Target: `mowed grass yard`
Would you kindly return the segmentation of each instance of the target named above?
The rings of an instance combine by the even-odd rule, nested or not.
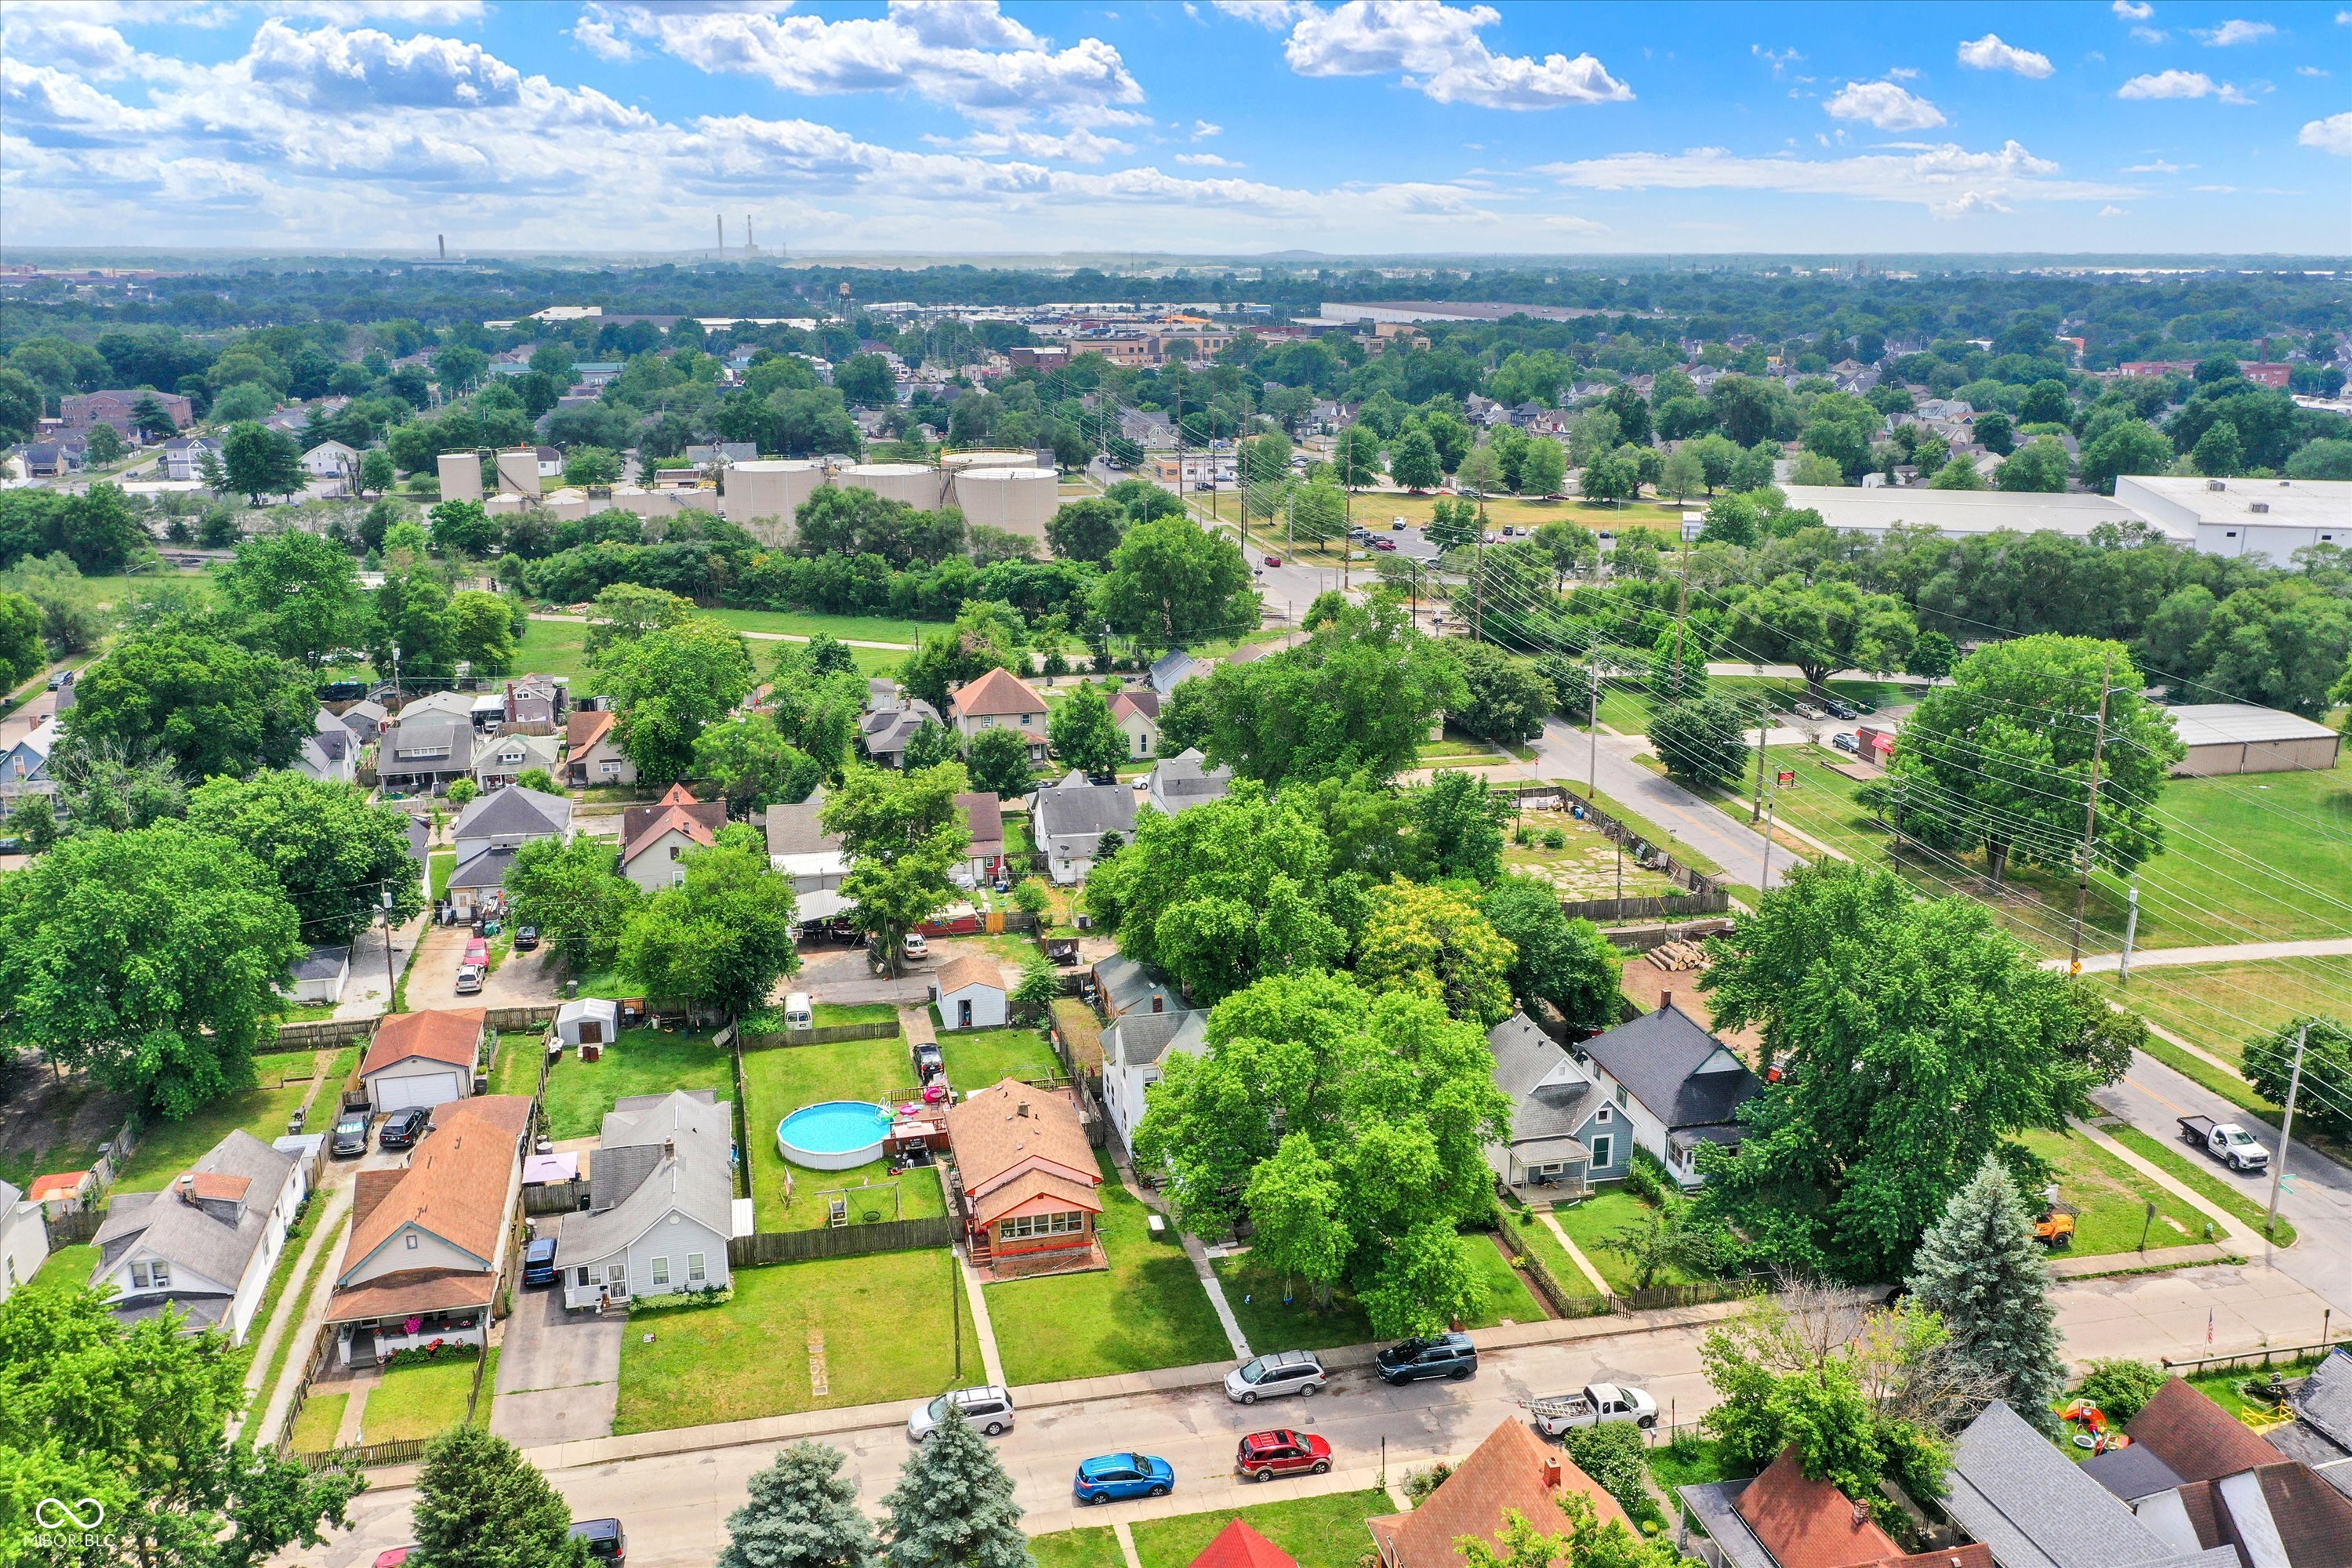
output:
[[[749,1096],[746,1122],[753,1175],[758,1229],[767,1232],[823,1227],[827,1223],[824,1193],[869,1183],[898,1182],[899,1205],[895,1214],[887,1191],[856,1194],[850,1203],[853,1222],[872,1209],[884,1219],[929,1217],[946,1214],[945,1194],[937,1167],[917,1168],[893,1179],[886,1159],[845,1172],[814,1171],[789,1165],[777,1148],[776,1130],[782,1118],[805,1106],[828,1100],[894,1101],[913,1089],[913,1072],[903,1037],[823,1045],[747,1049],[742,1057]]]
[[[605,1048],[597,1062],[583,1061],[577,1048],[567,1050],[549,1074],[543,1104],[551,1139],[561,1140],[596,1136],[604,1118],[621,1098],[664,1094],[676,1090],[710,1090],[720,1102],[733,1100],[731,1060],[728,1053],[712,1045],[709,1035],[677,1035],[644,1028],[622,1031],[616,1043]],[[526,1050],[515,1053],[520,1058],[534,1054]],[[531,1088],[522,1087],[513,1091],[529,1094]],[[536,1065],[530,1069],[535,1084]]]
[[[783,615],[752,611],[715,610],[704,612],[740,631],[764,631],[808,637],[823,631],[845,640],[903,642],[908,648],[851,647],[860,674],[892,674],[904,660],[920,629],[918,625],[860,617]],[[515,666],[518,670],[569,676],[580,694],[593,694],[597,677],[584,655],[585,622],[531,619],[520,641]],[[767,638],[751,638],[750,652],[763,679],[782,642]]]
[[[1371,1342],[1376,1339],[1364,1309],[1350,1290],[1335,1289],[1329,1307],[1318,1310],[1312,1292],[1302,1281],[1288,1281],[1294,1302],[1284,1305],[1286,1280],[1276,1272],[1258,1266],[1249,1254],[1213,1259],[1213,1266],[1244,1335],[1255,1351],[1319,1350]],[[1486,1233],[1471,1233],[1456,1238],[1463,1257],[1486,1285],[1486,1310],[1464,1326],[1472,1330],[1491,1327],[1505,1321],[1538,1321],[1549,1316],[1528,1285]]]
[[[1371,1549],[1367,1520],[1399,1511],[1384,1490],[1366,1489],[1135,1522],[1130,1531],[1141,1568],[1185,1568],[1233,1519],[1239,1518],[1296,1560],[1300,1568],[1354,1568]]]
[[[950,1083],[965,1093],[977,1092],[1010,1077],[1026,1083],[1066,1076],[1048,1040],[1034,1027],[940,1032],[939,1037]]]
[[[1155,1240],[1147,1227],[1148,1209],[1121,1186],[1116,1168],[1098,1154],[1104,1182],[1097,1194],[1105,1205],[1098,1230],[1109,1264],[1108,1269],[987,1286],[987,1301],[1006,1377],[1020,1385],[1226,1360],[1232,1351],[1210,1301],[1171,1227]]]
[[[614,1431],[621,1434],[745,1419],[803,1410],[924,1398],[953,1386],[984,1381],[978,1342],[953,1254],[933,1249],[798,1262],[735,1271],[732,1299],[721,1305],[634,1314],[623,1348]],[[815,1395],[811,1382],[812,1336],[821,1336],[829,1392]],[[956,1374],[955,1336],[961,1321],[963,1376]]]
[[[360,1419],[362,1441],[369,1444],[431,1437],[465,1424],[478,1356],[446,1356],[436,1361],[409,1361],[388,1367],[368,1396]],[[490,1351],[488,1366],[483,1370],[480,1399],[475,1412],[476,1425],[487,1426],[496,1385],[498,1351]]]
[[[1628,1227],[1644,1223],[1650,1206],[1631,1191],[1621,1186],[1602,1191],[1571,1207],[1556,1207],[1552,1215],[1616,1293],[1623,1294],[1638,1289],[1642,1284],[1630,1258],[1610,1244],[1610,1238]],[[1661,1270],[1651,1283],[1654,1287],[1696,1283],[1701,1277],[1675,1267]],[[1549,1234],[1538,1220],[1530,1229]]]
[[[2352,1016],[2352,962],[2341,957],[2267,960],[2225,964],[2142,967],[2126,983],[2112,973],[2094,977],[2104,993],[2157,1025],[2227,1060],[2240,1061],[2248,1040],[2312,1015]]]
[[[2061,1201],[2077,1209],[2075,1238],[2070,1250],[2074,1255],[2105,1256],[2137,1251],[2144,1229],[2148,1252],[2202,1242],[2210,1220],[2200,1210],[2145,1177],[2081,1135],[2035,1131],[2019,1135],[2021,1144],[2054,1166]],[[2147,1218],[2147,1205],[2157,1205],[2154,1219]]]
[[[117,1190],[128,1192],[159,1191],[234,1130],[242,1129],[266,1143],[286,1135],[289,1119],[303,1102],[322,1057],[330,1065],[338,1053],[294,1053],[270,1054],[257,1058],[261,1085],[204,1106],[187,1118],[174,1122],[152,1115],[145,1120],[138,1144],[116,1184]]]

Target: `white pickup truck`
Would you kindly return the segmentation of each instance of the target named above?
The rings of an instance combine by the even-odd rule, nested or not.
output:
[[[1570,1428],[1629,1421],[1646,1430],[1655,1425],[1657,1414],[1654,1399],[1644,1390],[1628,1385],[1594,1384],[1575,1394],[1541,1397],[1529,1402],[1528,1407],[1537,1429],[1548,1437],[1559,1437]]]
[[[2270,1163],[2270,1152],[2242,1127],[2233,1122],[2218,1123],[2204,1116],[2185,1116],[2178,1119],[2182,1142],[2204,1151],[2210,1157],[2240,1172],[2265,1170]]]

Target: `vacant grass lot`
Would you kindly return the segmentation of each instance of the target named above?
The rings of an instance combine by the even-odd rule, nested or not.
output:
[[[811,637],[823,633],[845,641],[868,641],[899,645],[893,652],[898,658],[911,650],[925,632],[941,630],[944,623],[927,623],[880,616],[862,616],[737,609],[715,609],[703,613],[741,632],[789,637]],[[755,648],[755,657],[763,666],[773,658],[772,648]]]
[[[1366,1520],[1399,1511],[1383,1490],[1368,1490],[1271,1502],[1237,1510],[1224,1510],[1137,1522],[1130,1530],[1141,1568],[1185,1568],[1233,1519],[1238,1517],[1295,1559],[1301,1568],[1354,1568],[1371,1549]]]
[[[887,1003],[855,1004],[815,1003],[813,1006],[813,1021],[815,1027],[828,1027],[850,1025],[895,1024],[898,1015],[895,1005]]]
[[[152,1116],[146,1122],[134,1152],[117,1183],[117,1190],[128,1192],[159,1191],[231,1131],[240,1128],[267,1143],[286,1135],[287,1122],[309,1092],[311,1058],[299,1053],[259,1058],[263,1087],[228,1096],[176,1122]],[[280,1076],[290,1069],[305,1075],[288,1080]]]
[[[1225,1360],[1232,1352],[1210,1301],[1172,1230],[1155,1241],[1148,1231],[1146,1207],[1125,1190],[1109,1161],[1098,1157],[1104,1181],[1097,1194],[1105,1205],[1098,1231],[1110,1265],[1108,1270],[988,1286],[989,1311],[1008,1381],[1020,1385]]]
[[[523,1031],[500,1034],[491,1076],[490,1093],[530,1097],[536,1096],[542,1057],[541,1036],[533,1032]]]
[[[597,676],[584,657],[585,622],[532,620],[528,623],[516,657],[516,669],[570,676],[579,695],[595,693]],[[845,639],[888,641],[911,645],[918,628],[911,623],[893,623],[865,618],[775,615],[763,612],[719,610],[705,612],[740,630],[785,632],[803,637],[823,631]],[[859,672],[869,675],[893,673],[906,658],[908,648],[851,648]],[[754,637],[750,645],[754,663],[764,677],[782,642]]]
[[[1350,1290],[1335,1289],[1329,1307],[1318,1310],[1311,1290],[1302,1282],[1288,1282],[1294,1303],[1285,1306],[1286,1282],[1278,1273],[1257,1265],[1250,1255],[1213,1259],[1212,1263],[1242,1330],[1255,1351],[1319,1350],[1371,1342],[1375,1338],[1366,1312]],[[1540,1321],[1548,1315],[1520,1275],[1484,1233],[1474,1233],[1458,1237],[1462,1256],[1486,1286],[1486,1308],[1464,1326],[1475,1330],[1504,1322]]]
[[[2247,1040],[2306,1016],[2324,1014],[2341,1017],[2352,1013],[2352,963],[2340,956],[2137,969],[2126,984],[2112,973],[2096,976],[2096,983],[2111,996],[2154,1023],[2226,1059],[2239,1061]]]
[[[894,1037],[835,1044],[747,1050],[742,1060],[750,1097],[746,1124],[753,1171],[758,1227],[763,1232],[822,1227],[827,1216],[823,1192],[894,1179],[881,1159],[848,1172],[819,1172],[791,1166],[777,1150],[776,1127],[792,1110],[833,1099],[893,1103],[913,1089],[913,1074],[903,1038]],[[883,1218],[933,1216],[946,1213],[944,1190],[935,1169],[916,1169],[898,1178],[902,1211],[894,1215],[887,1193],[864,1193],[851,1202],[852,1219],[877,1206]]]
[[[383,1372],[380,1384],[369,1393],[361,1419],[363,1442],[371,1444],[434,1436],[464,1424],[478,1358],[446,1356],[438,1361],[398,1363]],[[495,1391],[497,1352],[493,1350],[489,1365],[483,1373],[481,1397],[476,1411],[477,1424],[486,1425]]]
[[[622,1434],[752,1418],[797,1411],[927,1397],[952,1386],[983,1381],[978,1342],[953,1255],[943,1248],[816,1260],[736,1271],[733,1298],[722,1305],[635,1314],[623,1347],[614,1432]],[[828,1393],[812,1393],[812,1341],[821,1336]],[[956,1373],[955,1336],[961,1321],[963,1376]]]
[[[712,1090],[722,1102],[733,1100],[731,1063],[729,1055],[712,1045],[708,1035],[676,1035],[643,1028],[622,1031],[616,1043],[605,1049],[597,1062],[583,1061],[577,1050],[568,1050],[549,1074],[544,1106],[551,1138],[558,1140],[595,1136],[605,1115],[624,1097],[663,1094],[675,1090]]]
[[[2080,1136],[2037,1131],[2020,1134],[2020,1142],[2055,1168],[2061,1200],[2078,1209],[2073,1255],[2104,1256],[2137,1251],[2145,1226],[2148,1252],[2203,1241],[2210,1220],[2195,1207],[2137,1173]],[[2157,1206],[2154,1220],[2147,1220],[2147,1205]]]
[[[1031,1538],[1029,1546],[1039,1568],[1125,1568],[1125,1559],[1111,1526],[1084,1526]]]
[[[1008,1077],[1029,1083],[1066,1076],[1045,1035],[1034,1028],[1006,1028],[940,1033],[939,1037],[950,1082],[967,1093],[988,1088]]]

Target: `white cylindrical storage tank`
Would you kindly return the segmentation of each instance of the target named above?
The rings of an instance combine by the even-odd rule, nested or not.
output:
[[[940,459],[940,467],[950,471],[974,468],[1028,468],[1035,465],[1035,458],[1032,451],[1025,449],[1013,450],[974,450],[942,453]]]
[[[836,479],[847,487],[869,490],[891,500],[900,500],[920,510],[938,510],[944,503],[948,476],[943,470],[919,464],[858,464],[842,469]]]
[[[669,492],[672,514],[690,510],[698,510],[717,514],[723,514],[723,502],[717,490],[697,487]]]
[[[635,486],[615,486],[612,492],[611,506],[641,517],[667,516],[672,510],[668,497],[664,493]]]
[[[440,453],[436,464],[442,500],[481,500],[484,495],[478,453],[470,451]]]
[[[567,487],[554,491],[542,498],[541,505],[546,512],[557,521],[572,521],[586,517],[592,509],[591,498],[585,489]]]
[[[825,471],[820,463],[803,460],[763,459],[732,464],[723,471],[720,511],[728,520],[752,531],[762,542],[780,545],[790,541],[797,508],[825,482]]]
[[[954,475],[955,501],[969,526],[988,525],[1041,541],[1058,503],[1058,477],[1051,470],[1033,467],[963,468]]]
[[[519,496],[506,493],[488,497],[482,503],[487,514],[493,517],[511,517],[520,513],[524,508],[524,499]]]
[[[538,455],[534,447],[525,447],[500,450],[497,455],[496,468],[499,486],[502,492],[535,497],[541,493]]]

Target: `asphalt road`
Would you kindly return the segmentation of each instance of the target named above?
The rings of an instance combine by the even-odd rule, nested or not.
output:
[[[1589,736],[1553,718],[1534,743],[1541,776],[1575,784],[1589,781],[1597,763],[1599,790],[1717,863],[1731,881],[1751,887],[1765,886],[1766,841],[1759,832],[1675,784],[1631,761],[1633,754],[1649,748],[1645,738],[1601,735],[1595,749]],[[1803,863],[1802,858],[1776,844],[1769,852],[1769,887],[1780,887],[1786,872]]]
[[[2298,1141],[2290,1147],[2278,1211],[2295,1226],[2299,1239],[2293,1247],[2271,1250],[2272,1264],[2339,1310],[2352,1312],[2352,1173]],[[2093,1096],[2102,1106],[2162,1142],[2258,1204],[2267,1204],[2272,1182],[2269,1173],[2235,1173],[2178,1142],[2179,1116],[2202,1115],[2242,1124],[2275,1152],[2279,1130],[2146,1054],[2137,1054],[2125,1079]]]

